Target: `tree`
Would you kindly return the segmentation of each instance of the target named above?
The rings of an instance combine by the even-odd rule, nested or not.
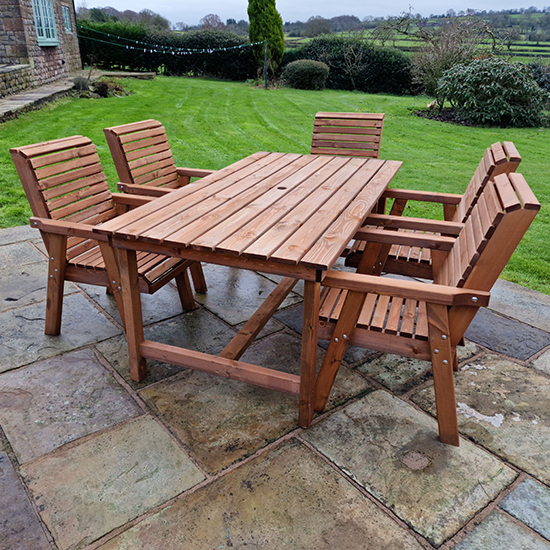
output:
[[[331,31],[331,26],[330,21],[320,16],[314,16],[309,18],[305,25],[304,34],[307,37],[314,37],[325,34],[329,34]]]
[[[282,19],[276,8],[275,0],[249,0],[248,7],[248,14],[250,23],[249,32],[249,38],[252,43],[260,42],[267,39],[267,47],[268,69],[271,75],[275,73],[282,59],[284,52],[284,38],[282,24]],[[263,45],[256,45],[253,50],[259,66],[263,66],[264,56],[264,49]]]
[[[199,24],[202,28],[207,29],[224,29],[225,26],[220,17],[216,14],[208,14],[200,20]]]

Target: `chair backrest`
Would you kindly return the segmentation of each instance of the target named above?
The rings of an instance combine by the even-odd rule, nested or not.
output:
[[[34,215],[38,217],[95,225],[106,221],[116,216],[117,212],[95,146],[90,139],[82,136],[71,137],[9,149]],[[71,236],[68,240],[68,258],[74,257],[98,244],[95,242]]]
[[[454,221],[465,222],[469,216],[474,206],[488,181],[492,179],[498,174],[515,172],[522,158],[512,142],[505,142],[501,143],[497,142],[487,148],[469,184],[466,189],[458,206]]]
[[[158,187],[175,188],[180,186],[179,177],[164,127],[160,122],[152,119],[103,129],[117,171],[120,182],[125,183]]]
[[[319,112],[315,117],[312,141],[311,154],[324,154],[346,156],[378,158],[384,121],[384,113],[341,113]]]
[[[486,184],[463,227],[435,277],[434,282],[440,284],[489,291],[498,278],[540,208],[540,204],[522,175],[518,173],[502,174],[496,176]]]

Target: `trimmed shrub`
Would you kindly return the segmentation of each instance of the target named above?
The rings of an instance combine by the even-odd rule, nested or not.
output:
[[[550,66],[535,62],[527,64],[535,80],[540,87],[544,89],[548,92],[550,92]]]
[[[460,64],[446,71],[438,82],[438,94],[440,105],[447,99],[461,118],[474,125],[495,125],[505,127],[536,127],[545,125],[546,121],[544,110],[550,98],[549,94],[538,86],[528,68],[520,63],[510,63],[498,58],[477,59],[468,64]]]
[[[251,48],[242,46],[249,43],[246,37],[225,31],[207,30],[182,33],[156,33],[148,30],[143,26],[125,22],[111,22],[103,24],[87,22],[79,28],[81,57],[84,63],[91,63],[107,69],[125,69],[136,71],[163,72],[167,75],[209,76],[217,78],[243,81],[254,76],[256,72],[256,65]],[[197,53],[192,50],[202,50]]]
[[[376,47],[358,38],[326,35],[315,38],[298,50],[293,50],[285,56],[285,60],[292,61],[296,59],[309,59],[325,63],[330,70],[326,85],[329,89],[356,90],[371,93],[383,93],[402,94],[409,93],[412,87],[411,64],[407,56],[400,51],[387,48]]]
[[[324,63],[316,61],[303,59],[295,61],[287,65],[284,69],[282,75],[283,81],[292,88],[308,90],[320,90],[324,89],[329,73],[329,67]]]

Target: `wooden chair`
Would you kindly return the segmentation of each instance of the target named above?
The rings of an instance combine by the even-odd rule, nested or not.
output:
[[[118,269],[114,254],[106,239],[93,232],[93,227],[114,217],[129,207],[138,205],[154,199],[121,194],[111,194],[96,149],[90,139],[82,136],[74,136],[66,138],[11,149],[10,152],[34,215],[31,219],[31,226],[40,229],[48,253],[49,259],[45,334],[59,335],[61,326],[64,280],[105,286],[113,294],[124,322],[124,309],[121,298]],[[140,290],[145,293],[153,293],[171,280],[175,279],[183,308],[192,309],[196,308],[187,272],[192,262],[148,253],[138,253],[138,263]]]
[[[355,237],[373,243],[378,242],[430,247],[437,261],[434,284],[384,278],[367,274],[371,265],[370,244],[366,249],[358,273],[330,272],[324,280],[318,336],[331,342],[316,381],[315,410],[322,411],[348,344],[359,346],[432,362],[439,434],[444,443],[458,445],[459,440],[452,370],[458,368],[456,349],[479,307],[488,306],[489,292],[540,208],[539,203],[521,174],[499,174],[486,185],[456,238],[364,228]],[[419,220],[416,228],[419,232],[433,228]]]
[[[378,158],[384,121],[384,114],[378,113],[340,113],[318,112],[315,117],[313,131],[311,154],[322,154],[346,156]]]
[[[449,235],[456,235],[468,218],[486,184],[498,174],[515,172],[522,158],[512,142],[497,143],[487,148],[463,195],[455,194],[396,189],[389,189],[384,193],[380,210],[384,212],[386,199],[394,199],[390,212],[390,216],[372,215],[369,223],[395,230],[393,216],[401,216],[409,200],[442,204],[444,219],[452,223],[447,227],[450,231]],[[389,250],[384,246],[381,255],[385,257],[385,262],[376,261],[378,275],[383,271],[416,277],[433,279],[432,256],[429,248],[394,245]],[[365,243],[354,243],[346,253],[346,265],[357,267]]]
[[[175,164],[165,130],[161,123],[155,120],[147,120],[103,129],[119,178],[119,191],[152,196],[160,196],[189,183],[191,177],[201,178],[214,172],[210,170],[183,168],[177,168]]]

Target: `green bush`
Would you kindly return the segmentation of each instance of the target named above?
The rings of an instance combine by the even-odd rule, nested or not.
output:
[[[298,50],[294,50],[284,57],[287,63],[298,59],[309,59],[322,62],[328,65],[330,70],[326,85],[329,89],[356,90],[369,93],[389,93],[401,95],[411,91],[412,82],[410,61],[402,52],[388,48],[376,47],[358,38],[326,35],[315,38]]]
[[[533,62],[526,65],[530,70],[537,84],[548,92],[550,92],[550,66],[540,63],[536,62]]]
[[[446,71],[438,82],[437,92],[440,104],[447,99],[461,118],[474,125],[495,125],[505,127],[537,127],[546,124],[544,112],[550,98],[549,94],[538,86],[528,68],[521,63],[510,63],[498,58],[476,59],[468,64],[460,64]]]
[[[320,90],[324,89],[329,73],[329,67],[324,63],[316,61],[303,59],[295,61],[287,65],[284,69],[282,75],[283,81],[290,87],[298,89],[311,90]]]
[[[167,75],[178,76],[182,75],[205,76],[234,80],[244,80],[255,76],[256,64],[250,47],[241,47],[249,42],[245,37],[227,31],[209,30],[182,33],[164,32],[154,32],[139,24],[124,22],[93,23],[85,22],[79,27],[81,57],[84,63],[92,63],[107,69],[126,69],[137,71],[163,72]],[[202,50],[195,53],[191,50]]]

